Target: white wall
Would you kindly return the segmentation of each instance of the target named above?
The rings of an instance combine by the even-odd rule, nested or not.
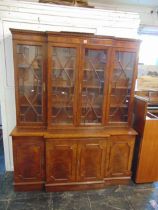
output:
[[[111,4],[118,3],[116,4],[121,4],[136,5],[140,5],[138,6],[145,5],[156,5],[154,6],[158,5],[157,0],[94,0],[95,2],[106,3],[104,2]],[[36,0],[31,0],[34,1],[38,1]]]
[[[19,1],[4,1],[0,0],[0,70],[0,98],[2,110],[3,137],[4,141],[5,160],[6,166],[6,170],[13,170],[12,148],[10,133],[16,124],[15,105],[14,80],[13,58],[12,51],[12,38],[10,33],[9,28],[15,28],[48,31],[71,31],[86,32],[98,34],[109,35],[113,35],[125,37],[137,37],[137,29],[139,25],[139,15],[136,13],[132,13],[116,11],[103,10],[95,9],[79,8],[40,4],[36,3],[27,3]]]
[[[158,1],[156,0],[88,0],[89,4],[95,6],[95,8],[100,9],[109,9],[117,11],[119,11],[134,12],[139,14],[140,16],[140,24],[143,25],[158,26],[158,17],[157,13],[158,9]],[[37,2],[40,0],[25,0],[27,2]],[[155,13],[151,14],[151,10],[155,11],[153,12]],[[23,0],[19,0],[17,1],[22,2]],[[17,0],[10,0],[12,1],[16,1]],[[1,1],[3,0],[0,0]]]
[[[100,0],[99,1],[95,0],[89,0],[89,4],[94,5],[96,9],[97,8],[108,9],[119,11],[118,10],[129,12],[135,12],[139,14],[140,18],[140,25],[154,26],[158,27],[158,13],[157,15],[158,7],[158,2],[156,3],[156,2],[157,0],[150,1],[148,0],[145,4],[145,1],[143,0],[142,2],[139,0],[135,0],[136,5],[131,5],[127,4],[130,3],[130,0],[124,1],[120,1],[122,3],[124,2],[124,4],[119,4],[119,2],[118,0],[111,1],[103,0],[102,1]],[[106,3],[98,3],[100,2],[108,2]],[[118,2],[117,4],[114,2]],[[153,13],[150,12],[153,11]],[[156,4],[157,4],[157,6],[155,5]],[[144,2],[144,6],[143,4]]]

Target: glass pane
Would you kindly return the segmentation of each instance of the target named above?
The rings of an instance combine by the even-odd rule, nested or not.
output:
[[[104,73],[106,65],[107,53],[105,50],[98,50],[86,49],[85,52],[85,56],[83,74],[82,96],[81,119],[81,123],[84,124],[101,124],[102,120],[103,103],[104,91]]]
[[[135,63],[136,56],[135,53],[131,52],[121,52],[117,51],[115,54],[115,62],[112,79],[112,86],[110,102],[110,110],[109,121],[112,122],[127,122],[128,120],[128,109],[131,91],[132,82],[133,76],[133,71]]]
[[[43,68],[42,52],[42,48],[43,47],[39,46],[17,45],[17,66],[19,73],[19,106],[20,121],[23,122],[41,122],[43,121],[42,90],[42,86],[43,74],[42,76]]]
[[[73,124],[74,117],[73,114],[74,91],[75,74],[76,64],[76,49],[72,48],[60,47],[53,47],[52,50],[52,123],[57,124]]]

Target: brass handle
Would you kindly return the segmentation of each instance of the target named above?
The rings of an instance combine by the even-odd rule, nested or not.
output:
[[[110,96],[111,92],[111,85],[109,85],[108,95],[109,94]]]
[[[81,93],[82,89],[82,85],[80,84],[79,92]]]
[[[44,81],[42,87],[43,85],[43,92],[45,92],[46,88],[45,82]]]

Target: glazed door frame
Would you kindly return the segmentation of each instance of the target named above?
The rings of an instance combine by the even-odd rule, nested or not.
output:
[[[48,90],[47,94],[48,100],[48,111],[47,115],[48,125],[48,129],[60,128],[62,127],[67,128],[65,127],[71,128],[76,126],[77,124],[77,119],[78,111],[77,113],[78,107],[77,109],[78,93],[78,81],[79,75],[78,77],[80,66],[80,48],[78,44],[64,43],[57,43],[49,42],[48,45],[48,83]],[[71,124],[53,124],[51,114],[52,116],[52,82],[53,84],[52,79],[50,75],[52,75],[52,48],[54,47],[65,48],[69,48],[76,49],[76,64],[75,75],[75,79],[74,84],[75,82],[74,89],[74,93],[73,110],[73,118],[74,116],[73,123]]]
[[[122,125],[126,126],[130,126],[131,124],[132,118],[132,114],[131,110],[133,110],[134,98],[134,93],[135,83],[137,75],[137,70],[138,54],[137,49],[133,48],[114,47],[113,47],[112,50],[112,54],[110,71],[109,78],[109,87],[107,103],[107,112],[106,125],[110,125],[117,126]],[[135,53],[135,61],[133,67],[133,71],[131,70],[133,73],[131,81],[130,95],[129,99],[128,108],[128,115],[127,113],[128,118],[127,122],[111,122],[109,121],[110,107],[110,99],[112,88],[113,73],[115,66],[115,53],[117,52],[134,53]]]
[[[17,126],[22,127],[36,127],[40,128],[41,127],[45,127],[47,122],[46,121],[46,92],[47,74],[47,69],[46,58],[47,56],[46,51],[46,47],[45,42],[32,41],[20,40],[14,40],[13,44],[13,48],[14,66],[14,71],[15,89],[16,107],[16,116]],[[20,113],[19,88],[19,74],[17,52],[17,46],[19,45],[37,46],[41,46],[43,54],[42,55],[43,66],[42,71],[42,98],[43,116],[43,122],[21,122],[19,118],[20,118]]]
[[[81,60],[79,78],[79,104],[78,113],[79,111],[78,125],[84,127],[101,127],[105,125],[106,124],[107,112],[107,105],[106,100],[108,99],[109,85],[109,78],[108,80],[110,73],[111,66],[110,68],[111,60],[110,56],[111,58],[112,47],[110,46],[95,45],[89,44],[85,44],[81,45]],[[95,50],[102,50],[106,51],[107,59],[106,64],[104,68],[104,87],[103,94],[102,111],[102,120],[100,124],[99,123],[95,124],[95,122],[93,125],[89,124],[85,125],[81,123],[81,113],[82,103],[81,105],[82,97],[83,79],[84,67],[84,63],[85,53],[86,49]]]

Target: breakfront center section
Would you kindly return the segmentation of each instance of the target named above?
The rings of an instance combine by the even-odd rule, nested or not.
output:
[[[89,47],[70,44],[55,44],[50,43],[48,50],[50,54],[49,61],[49,70],[48,87],[49,91],[48,95],[49,99],[48,108],[48,124],[49,128],[53,128],[53,126],[82,126],[100,126],[105,124],[105,114],[106,104],[107,86],[105,85],[106,81],[107,69],[109,53],[110,49],[103,47],[99,47],[89,46]]]

